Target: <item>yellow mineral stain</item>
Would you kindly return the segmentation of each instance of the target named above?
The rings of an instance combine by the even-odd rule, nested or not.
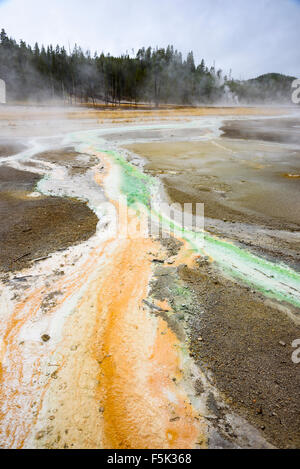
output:
[[[294,179],[300,179],[300,174],[292,173],[286,173],[283,175],[285,178]]]
[[[155,303],[156,306],[165,311],[169,311],[171,309],[169,303],[168,304],[167,300],[159,301],[161,300],[156,300]]]
[[[178,254],[175,259],[174,265],[177,266],[184,264],[188,266],[189,267],[193,267],[197,255],[193,249],[191,249],[187,241],[183,239],[178,238],[183,244]]]

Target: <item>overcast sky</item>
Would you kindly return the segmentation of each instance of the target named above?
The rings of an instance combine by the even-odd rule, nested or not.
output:
[[[114,54],[136,51],[143,46],[165,46],[172,44],[184,53],[193,50],[197,62],[203,57],[209,66],[216,62],[216,67],[221,68],[227,72],[232,69],[234,78],[249,78],[268,72],[279,72],[300,77],[300,0],[294,0],[82,0],[0,0],[0,28],[5,28],[8,34],[18,40],[23,39],[32,45],[37,41],[46,45],[50,43],[74,47],[75,42],[85,49]]]

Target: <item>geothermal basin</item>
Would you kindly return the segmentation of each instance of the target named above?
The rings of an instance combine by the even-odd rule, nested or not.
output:
[[[4,107],[0,116],[0,209],[3,222],[0,231],[1,254],[0,343],[0,446],[4,448],[274,448],[296,448],[300,445],[299,369],[293,344],[300,338],[300,302],[299,245],[300,115],[292,108],[200,108],[146,111],[22,108]],[[162,234],[174,223],[159,207],[161,202],[204,204],[204,224],[202,232],[194,234],[191,229],[175,230],[167,237]],[[155,216],[162,224],[162,231],[154,236],[120,236],[113,229],[113,211],[127,214],[119,218],[120,227],[146,222],[150,207],[154,207]]]

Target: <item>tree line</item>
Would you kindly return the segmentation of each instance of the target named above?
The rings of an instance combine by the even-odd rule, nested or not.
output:
[[[42,101],[52,99],[61,99],[65,102],[72,103],[100,102],[116,104],[125,103],[153,103],[156,107],[161,103],[188,105],[211,104],[222,101],[236,103],[240,97],[247,101],[247,88],[244,82],[238,82],[223,74],[222,70],[206,66],[204,59],[196,66],[192,51],[185,57],[171,45],[166,48],[141,48],[133,58],[127,54],[116,57],[104,53],[91,55],[89,51],[85,52],[77,45],[71,50],[67,51],[64,47],[40,46],[37,42],[33,48],[22,40],[18,43],[15,39],[9,37],[3,28],[0,34],[0,77],[6,82],[8,101]],[[253,87],[252,93],[249,98],[253,99],[253,91],[257,89]]]

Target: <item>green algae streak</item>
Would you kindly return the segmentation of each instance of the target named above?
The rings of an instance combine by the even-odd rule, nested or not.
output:
[[[176,226],[172,220],[167,219],[162,213],[153,212],[164,226],[171,228],[173,232],[190,243],[192,249],[202,255],[207,255],[212,258],[227,275],[257,289],[265,295],[276,300],[286,302],[296,307],[300,307],[300,274],[283,264],[277,264],[255,255],[245,249],[239,247],[228,241],[222,240],[205,232],[198,233]],[[128,205],[134,208],[141,204],[149,211],[152,197],[152,192],[158,183],[156,179],[143,173],[136,167],[127,162],[124,157],[113,151],[106,152],[120,168],[122,176],[121,193],[127,197]]]
[[[104,152],[109,155],[114,161],[122,170],[122,176],[121,191],[127,198],[127,202],[129,206],[133,208],[140,204],[144,205],[148,209],[150,208],[151,196],[151,188],[157,184],[155,179],[143,173],[136,167],[130,164],[121,156],[115,152],[109,151]]]

